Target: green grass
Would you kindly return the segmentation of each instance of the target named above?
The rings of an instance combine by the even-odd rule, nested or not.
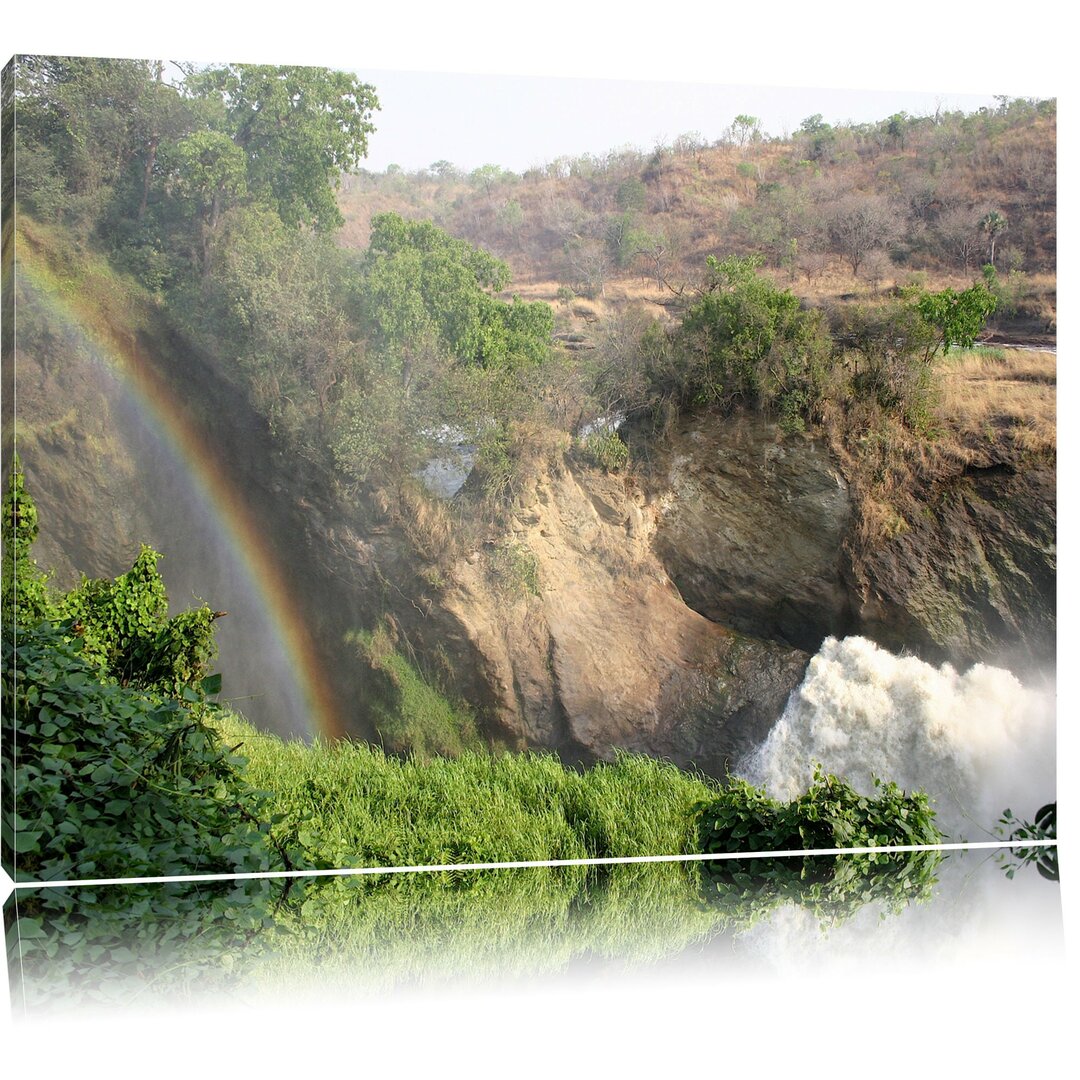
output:
[[[248,759],[247,777],[256,787],[274,793],[275,808],[315,857],[342,866],[403,866],[575,859],[686,853],[695,851],[695,804],[716,796],[717,784],[644,756],[622,755],[612,764],[600,764],[582,773],[568,769],[551,755],[534,753],[493,755],[469,750],[454,759],[398,759],[364,743],[287,742],[258,731],[238,717],[226,715],[221,720],[224,738]]]
[[[696,805],[717,795],[717,784],[644,756],[622,755],[614,762],[576,773],[547,753],[493,754],[467,751],[454,759],[397,758],[363,742],[285,742],[226,712],[218,720],[226,743],[247,759],[246,777],[257,788],[273,792],[275,812],[286,816],[278,829],[294,834],[315,862],[343,866],[420,866],[677,854],[696,851]],[[697,864],[665,863],[472,871],[461,870],[324,879],[297,884],[287,904],[274,916],[279,932],[256,964],[264,984],[313,977],[318,988],[360,981],[369,987],[462,974],[530,975],[561,970],[577,958],[592,954],[638,963],[659,959],[713,934],[724,920],[702,906]]]
[[[243,882],[213,905],[191,902],[177,912],[179,884],[145,887],[137,909],[99,889],[88,917],[70,927],[60,918],[49,925],[50,947],[21,964],[21,995],[35,1004],[85,1000],[122,1005],[208,992],[333,995],[471,978],[535,980],[586,962],[631,968],[656,963],[722,935],[739,933],[786,905],[806,906],[831,927],[870,901],[889,914],[930,895],[929,872],[910,874],[901,855],[892,874],[864,859],[831,862],[805,882],[801,861],[759,860],[740,868],[731,889],[705,895],[700,864],[680,862],[371,874],[298,880]],[[246,779],[272,794],[270,811],[283,816],[273,830],[294,852],[303,844],[310,865],[432,865],[679,853],[698,851],[696,806],[701,799],[715,800],[718,786],[650,758],[627,755],[579,774],[547,754],[463,754],[459,759],[398,759],[364,743],[285,742],[226,712],[216,719],[225,741],[247,759]],[[101,951],[108,952],[111,974],[102,978]]]
[[[470,750],[483,751],[486,747],[474,713],[465,703],[451,700],[423,676],[396,648],[396,638],[384,623],[373,632],[356,630],[349,638],[375,673],[381,676],[381,683],[371,702],[380,741],[385,748],[395,753],[407,752],[422,761],[438,755],[456,757]]]

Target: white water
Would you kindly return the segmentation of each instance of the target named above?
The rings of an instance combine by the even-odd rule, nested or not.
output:
[[[440,498],[450,499],[457,493],[467,480],[476,458],[476,447],[470,444],[466,433],[463,429],[443,424],[440,428],[424,430],[420,433],[430,438],[445,451],[428,460],[424,467],[415,474],[430,492]]]
[[[1006,808],[1030,821],[1039,807],[1056,798],[1054,695],[1025,686],[1007,670],[979,664],[963,675],[947,664],[937,668],[911,656],[896,656],[862,638],[827,639],[810,664],[805,677],[763,745],[743,762],[737,771],[778,799],[792,799],[811,783],[815,761],[865,794],[873,794],[872,775],[930,795],[940,827],[951,840],[994,840],[993,827]]]

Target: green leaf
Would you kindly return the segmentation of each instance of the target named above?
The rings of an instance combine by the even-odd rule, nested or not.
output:
[[[30,941],[44,939],[47,935],[39,919],[23,916],[16,919],[13,929],[14,934],[18,939]]]
[[[12,846],[16,854],[23,854],[32,853],[38,851],[38,842],[43,834],[42,831],[34,830],[36,831],[20,831],[14,835]]]

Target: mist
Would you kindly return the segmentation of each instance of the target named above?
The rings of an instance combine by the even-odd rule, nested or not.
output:
[[[993,829],[1005,808],[1030,821],[1039,807],[1055,799],[1055,706],[1053,692],[1038,687],[1040,680],[1034,675],[1025,682],[1006,669],[977,664],[962,674],[949,664],[936,667],[913,656],[896,656],[862,637],[828,638],[810,663],[804,679],[764,743],[738,766],[737,771],[778,799],[795,799],[811,782],[815,763],[848,781],[863,794],[873,794],[873,777],[895,782],[904,789],[921,789],[930,796],[941,829],[952,841],[996,839]]]

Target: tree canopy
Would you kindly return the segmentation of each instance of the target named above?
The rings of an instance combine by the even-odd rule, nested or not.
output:
[[[507,265],[486,252],[451,236],[428,221],[408,221],[395,214],[380,214],[372,218],[372,233],[366,261],[362,304],[379,341],[408,384],[415,361],[423,351],[441,363],[456,362],[492,367],[514,367],[543,360],[554,328],[551,307],[542,303],[502,302],[492,294],[507,287],[511,275]]]
[[[248,185],[254,194],[271,202],[287,225],[306,224],[322,230],[337,228],[343,223],[333,195],[341,172],[355,168],[367,153],[367,137],[375,130],[370,114],[380,107],[373,87],[350,73],[315,67],[232,64],[203,71],[186,80],[189,93],[217,100],[224,107],[223,128],[247,157]]]

